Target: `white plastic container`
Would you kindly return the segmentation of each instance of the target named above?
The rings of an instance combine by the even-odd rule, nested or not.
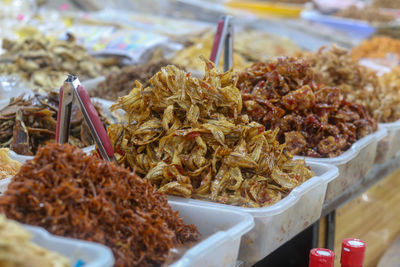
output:
[[[376,155],[378,142],[386,136],[387,132],[385,128],[379,127],[378,131],[377,131],[362,138],[353,144],[349,149],[339,156],[331,158],[316,158],[306,157],[307,162],[332,164],[338,167],[339,171],[339,176],[328,184],[324,203],[329,203],[348,188],[356,183],[366,175],[372,168],[374,164]]]
[[[380,140],[378,144],[376,157],[375,162],[376,163],[381,164],[395,157],[396,155],[400,150],[400,120],[397,121],[392,123],[381,123],[380,122],[379,127],[385,128],[387,131],[387,136]]]
[[[195,224],[201,235],[201,241],[185,252],[179,260],[170,265],[172,267],[207,267],[236,266],[240,243],[242,236],[253,228],[254,224],[254,220],[250,215],[233,210],[227,209],[223,210],[219,208],[203,206],[178,200],[169,200],[169,204],[173,209],[178,211],[186,224]]]
[[[169,197],[178,202],[191,204],[198,207],[202,206],[209,207],[213,207],[219,209],[220,217],[224,217],[223,212],[232,211],[247,213],[253,216],[255,224],[254,228],[250,232],[243,236],[240,247],[239,260],[249,263],[254,263],[262,259],[290,239],[319,219],[321,214],[323,202],[327,186],[329,182],[338,176],[338,170],[334,165],[306,162],[316,174],[316,175],[301,185],[292,190],[290,194],[278,202],[270,206],[261,208],[247,208],[228,205],[207,201],[174,197]],[[204,212],[201,216],[206,216]]]
[[[9,177],[7,178],[1,179],[0,182],[0,195],[1,195],[7,190],[8,186],[8,185],[11,181],[11,178],[13,177]]]
[[[24,228],[33,234],[33,242],[49,250],[56,252],[65,256],[70,260],[72,266],[75,266],[79,260],[85,262],[84,267],[110,267],[114,265],[114,257],[112,251],[106,246],[96,243],[52,235],[42,228],[28,225],[24,225]]]

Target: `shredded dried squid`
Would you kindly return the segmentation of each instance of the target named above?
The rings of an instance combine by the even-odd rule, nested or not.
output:
[[[138,82],[133,90],[128,95],[121,97],[111,110],[122,109],[126,112],[126,124],[114,124],[108,127],[108,133],[114,145],[119,163],[124,164],[135,170],[142,177],[158,187],[159,191],[174,195],[214,201],[227,204],[249,207],[260,207],[269,205],[278,201],[287,195],[294,188],[314,175],[302,160],[293,160],[285,147],[276,140],[278,130],[268,131],[260,124],[249,121],[247,115],[241,115],[242,105],[241,95],[236,86],[237,80],[232,70],[221,74],[210,61],[206,61],[205,77],[198,79],[172,65],[163,68],[150,79],[150,86],[146,88]]]

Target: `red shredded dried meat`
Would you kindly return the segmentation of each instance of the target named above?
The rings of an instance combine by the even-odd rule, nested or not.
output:
[[[34,159],[23,165],[20,171],[13,179],[4,195],[0,197],[0,212],[5,213],[7,217],[24,223],[43,227],[53,234],[102,243],[111,248],[116,259],[116,266],[159,266],[167,259],[170,249],[183,243],[195,241],[200,237],[194,225],[185,225],[178,213],[171,209],[164,194],[159,193],[146,181],[140,178],[126,169],[85,154],[79,149],[71,145],[49,144],[39,149]]]

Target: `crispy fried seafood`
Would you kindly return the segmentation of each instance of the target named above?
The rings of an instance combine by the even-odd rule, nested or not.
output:
[[[5,267],[67,267],[71,266],[69,260],[65,257],[57,253],[48,250],[37,245],[31,241],[32,235],[19,224],[17,222],[7,219],[4,215],[0,214],[0,266]]]
[[[59,94],[55,92],[48,93],[36,93],[32,96],[26,97],[23,95],[11,100],[9,105],[0,110],[0,147],[7,147],[19,154],[24,155],[31,155],[35,154],[39,146],[43,145],[47,142],[54,142],[56,133],[56,124],[59,98]],[[93,145],[94,141],[84,120],[82,114],[75,103],[72,112],[70,134],[70,142],[79,147],[83,147]],[[110,123],[101,111],[99,107],[94,105],[105,127]]]
[[[242,91],[244,110],[252,119],[261,123],[270,129],[279,129],[278,139],[281,143],[286,142],[288,150],[293,154],[314,157],[334,157],[346,150],[358,139],[376,130],[377,126],[376,122],[370,118],[363,106],[343,100],[339,88],[324,86],[313,81],[313,71],[308,62],[293,58],[280,58],[272,63],[255,63],[244,72],[239,73],[238,87]]]
[[[115,124],[108,128],[110,137],[114,144],[120,163],[125,164],[135,169],[137,173],[157,186],[160,192],[186,197],[205,199],[222,203],[250,207],[262,207],[276,202],[287,195],[294,188],[314,175],[302,160],[292,160],[292,156],[286,151],[285,145],[280,145],[276,139],[277,131],[266,131],[263,126],[255,122],[249,122],[247,116],[241,115],[242,105],[240,92],[236,87],[236,79],[231,71],[221,73],[207,60],[204,78],[196,78],[174,66],[168,66],[157,73],[150,81],[151,86],[146,88],[139,84],[126,96],[119,99],[112,109],[122,108],[127,114],[127,125]]]
[[[322,48],[316,53],[307,54],[307,57],[310,61],[315,73],[314,80],[319,83],[340,88],[342,93],[348,101],[363,105],[372,117],[379,122],[391,122],[400,119],[400,97],[397,91],[390,85],[381,86],[378,78],[374,72],[359,64],[353,61],[349,57],[349,52],[345,49],[333,46],[329,49]]]
[[[363,58],[386,58],[390,54],[394,54],[400,60],[400,40],[385,36],[376,36],[364,41],[358,46],[353,48],[350,55],[353,60],[359,60]]]
[[[34,159],[27,162],[13,179],[4,195],[0,197],[0,212],[5,213],[8,217],[24,223],[43,227],[53,234],[97,242],[110,247],[114,253],[116,260],[115,266],[160,266],[168,257],[171,248],[190,242],[196,241],[200,237],[194,225],[185,225],[178,213],[172,210],[168,204],[166,196],[158,192],[147,182],[126,169],[86,154],[81,150],[69,144],[60,145],[56,144],[50,144],[40,148]]]
[[[18,74],[27,80],[32,82],[34,89],[39,89],[49,91],[53,90],[63,84],[66,74],[71,73],[79,76],[81,80],[98,77],[105,73],[100,63],[94,58],[90,56],[84,47],[77,45],[74,41],[49,40],[44,37],[38,36],[29,38],[18,41],[3,40],[3,48],[7,51],[0,56],[0,61],[7,62],[0,64],[0,73],[11,74]]]

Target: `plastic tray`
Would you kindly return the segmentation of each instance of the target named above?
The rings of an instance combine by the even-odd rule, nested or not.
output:
[[[363,39],[368,37],[375,33],[376,28],[370,25],[369,23],[359,20],[344,18],[334,16],[324,15],[314,10],[306,10],[301,12],[300,17],[306,20],[330,26],[346,33],[354,37],[361,38]]]
[[[11,177],[7,178],[5,178],[0,180],[0,195],[1,195],[7,190],[8,186],[8,185],[11,181]]]
[[[396,155],[400,150],[400,120],[397,121],[392,123],[383,123],[379,124],[379,127],[385,128],[387,131],[387,136],[380,140],[378,144],[376,157],[375,162],[376,163],[381,164],[395,157]]]
[[[52,251],[57,252],[67,257],[70,261],[72,266],[75,266],[79,260],[85,262],[84,267],[110,267],[114,265],[114,259],[112,251],[106,246],[96,243],[80,240],[68,238],[52,235],[42,228],[28,225],[24,225],[24,228],[33,234],[33,242]]]
[[[187,203],[180,201],[169,200],[169,204],[173,209],[178,211],[186,224],[195,224],[201,234],[201,241],[184,253],[181,258],[171,265],[173,267],[205,267],[236,266],[240,243],[242,236],[253,228],[254,224],[254,220],[250,215],[229,209],[223,210],[213,207],[200,206],[193,203]]]
[[[254,228],[242,238],[239,255],[239,260],[249,263],[254,263],[262,259],[290,239],[316,221],[320,218],[327,185],[333,179],[339,175],[338,170],[334,165],[306,162],[316,174],[315,176],[293,190],[288,196],[276,203],[270,206],[262,208],[245,208],[206,201],[173,197],[169,197],[173,200],[197,206],[213,207],[218,209],[221,217],[223,217],[222,213],[228,211],[244,212],[253,216],[255,224]],[[204,212],[201,216],[205,216]]]
[[[386,128],[379,127],[379,130],[362,138],[356,142],[345,152],[339,156],[331,158],[314,158],[306,157],[307,162],[311,162],[332,164],[338,167],[339,171],[339,176],[328,184],[324,203],[329,203],[349,187],[355,184],[361,179],[370,171],[374,164],[376,155],[378,142],[386,136],[387,132]]]

